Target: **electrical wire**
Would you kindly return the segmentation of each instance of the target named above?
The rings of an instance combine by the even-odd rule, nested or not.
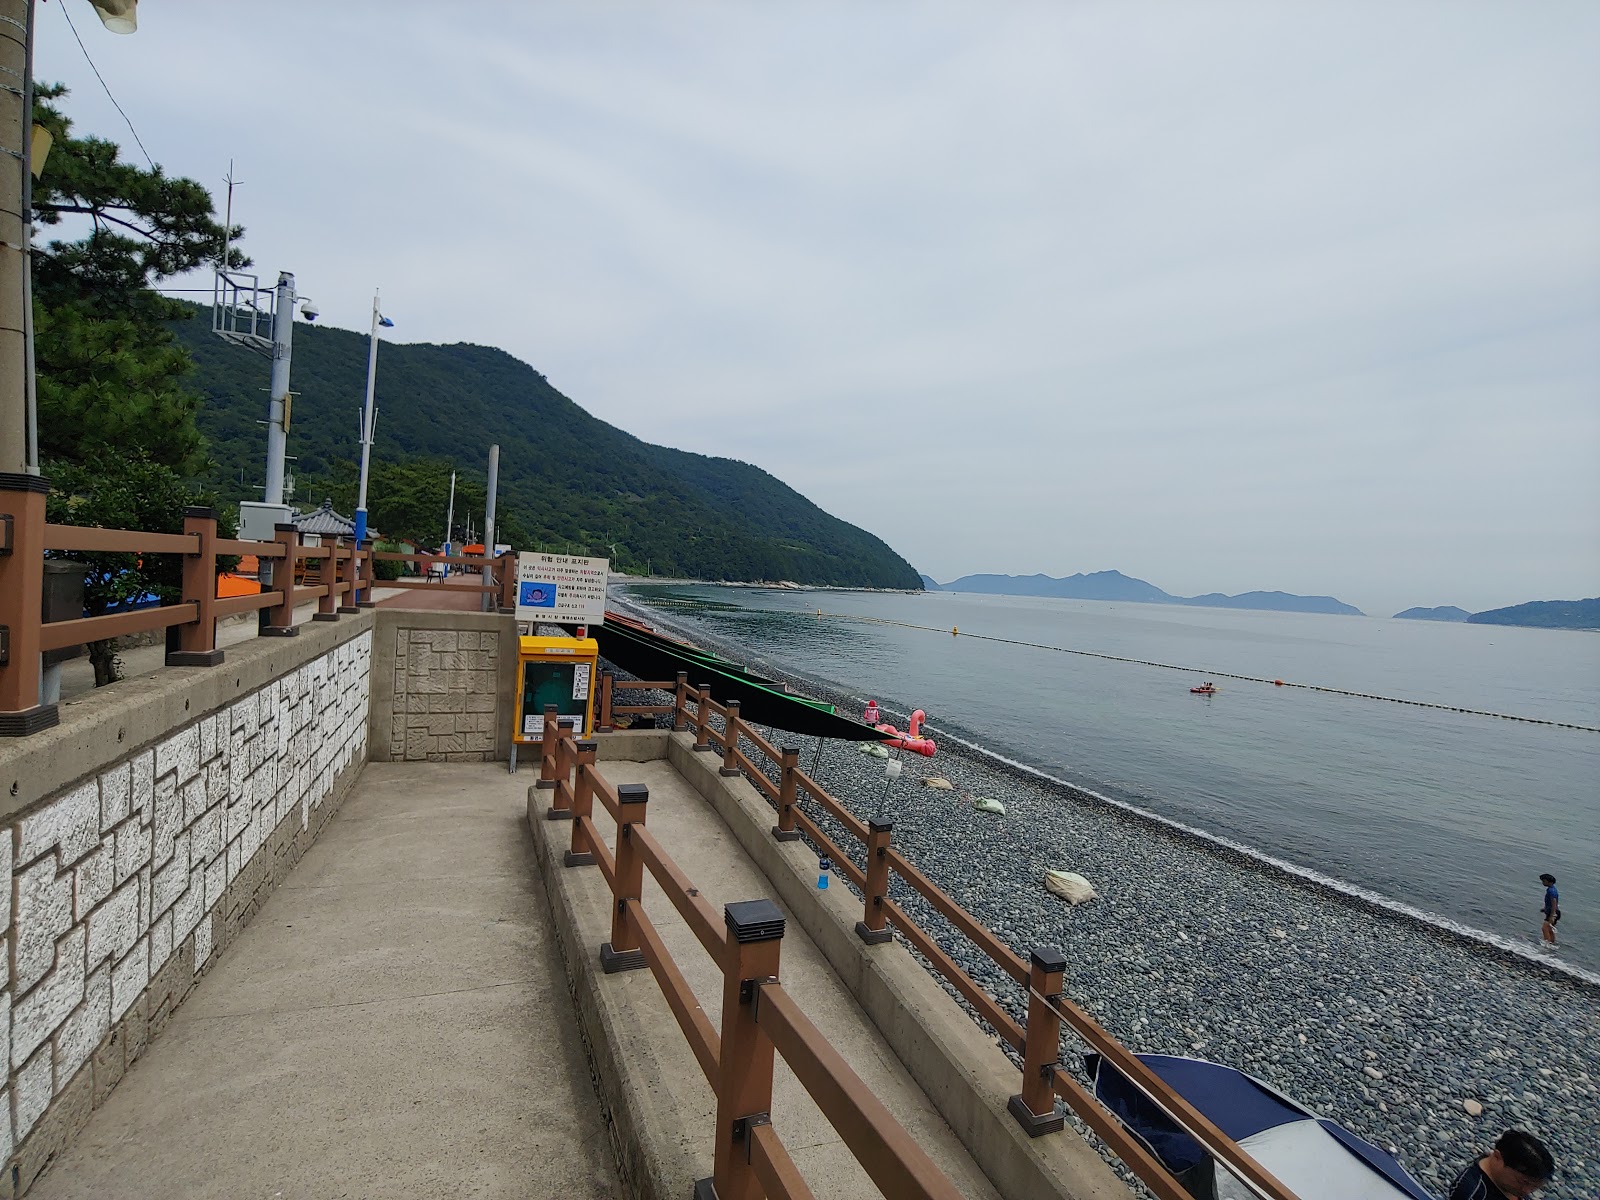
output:
[[[69,12],[67,0],[63,0],[59,6],[86,60],[105,91],[108,98],[127,124],[135,141],[151,168],[155,169],[155,164],[132,122],[117,100],[94,62],[76,29]]]

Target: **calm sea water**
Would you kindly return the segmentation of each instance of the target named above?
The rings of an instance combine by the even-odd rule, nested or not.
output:
[[[1600,734],[1229,680],[1209,699],[1187,691],[1210,672],[1231,672],[1600,727],[1600,634],[1346,617],[938,593],[900,595],[649,585],[631,588],[634,599],[799,671],[904,709],[923,707],[932,721],[993,751],[1075,783],[1453,921],[1532,945],[1538,938],[1542,871],[1557,875],[1563,899],[1561,959],[1589,970],[1600,969]],[[1193,667],[1190,673],[950,636],[950,627],[981,634]],[[940,634],[848,619],[864,617],[936,627]]]

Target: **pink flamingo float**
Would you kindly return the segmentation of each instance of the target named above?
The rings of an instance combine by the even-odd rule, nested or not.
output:
[[[922,736],[922,725],[926,718],[924,710],[918,709],[911,714],[907,731],[903,732],[891,723],[878,723],[877,718],[883,715],[875,702],[869,702],[863,718],[880,732],[887,735],[882,744],[932,758],[936,752],[936,744],[932,739]]]

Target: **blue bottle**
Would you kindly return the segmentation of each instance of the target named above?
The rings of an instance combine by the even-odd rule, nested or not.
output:
[[[826,857],[819,858],[819,874],[817,884],[817,890],[827,890],[829,886],[829,873],[832,868],[831,860]]]

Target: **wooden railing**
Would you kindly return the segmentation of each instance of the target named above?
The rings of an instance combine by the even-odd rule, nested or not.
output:
[[[606,973],[649,968],[717,1100],[712,1183],[718,1200],[804,1200],[812,1195],[771,1120],[774,1060],[780,1055],[882,1194],[908,1200],[956,1200],[960,1193],[815,1026],[780,980],[780,954],[786,919],[769,898],[726,904],[720,916],[647,828],[648,790],[643,784],[611,785],[595,766],[597,742],[579,740],[559,725],[554,705],[545,709],[541,755],[543,782],[554,793],[546,818],[571,821],[571,841],[563,862],[569,867],[596,866],[614,897],[610,938],[598,950]],[[644,872],[648,871],[723,975],[720,1035],[694,994],[642,903]],[[595,823],[595,798],[616,823],[615,853],[608,849]]]
[[[694,750],[722,755],[721,775],[746,777],[778,812],[771,834],[781,841],[805,836],[862,895],[864,912],[855,932],[868,945],[887,943],[897,931],[1022,1059],[1020,1091],[1009,1102],[1010,1113],[1031,1136],[1043,1136],[1065,1128],[1055,1099],[1063,1101],[1160,1200],[1191,1200],[1190,1195],[1163,1165],[1078,1080],[1061,1068],[1061,1036],[1064,1027],[1133,1083],[1140,1092],[1263,1200],[1295,1200],[1294,1194],[1063,993],[1067,960],[1058,948],[1039,948],[1023,959],[892,846],[892,822],[859,819],[798,766],[798,746],[775,747],[739,715],[739,703],[717,704],[707,684],[689,688],[684,672],[674,683],[602,681],[602,698],[624,687],[673,691],[673,705],[634,706],[640,710],[673,712],[673,729],[695,731]],[[1020,1022],[889,895],[892,874],[1023,989],[1027,1022]],[[805,797],[859,845],[865,870],[854,862],[802,806]],[[741,740],[753,746],[762,764],[745,753]]]
[[[44,517],[48,488],[39,477],[0,473],[0,736],[25,736],[57,724],[56,705],[40,703],[41,652],[176,626],[176,647],[165,656],[168,666],[210,666],[223,662],[224,652],[217,644],[218,619],[265,609],[259,635],[288,636],[295,634],[293,614],[298,605],[317,600],[316,620],[329,621],[372,604],[373,562],[397,560],[428,564],[440,556],[374,552],[369,541],[357,547],[333,545],[306,546],[293,525],[279,525],[271,542],[218,538],[214,511],[206,508],[186,508],[182,533],[168,534],[51,524]],[[182,556],[181,597],[173,604],[45,623],[42,619],[43,563],[47,552]],[[261,593],[217,598],[218,557],[253,554],[261,565]],[[497,595],[499,608],[515,605],[515,555],[496,558],[451,557],[443,561],[493,571],[493,583],[462,589]],[[418,581],[385,581],[383,587],[428,586]],[[314,584],[302,564],[316,565]]]

